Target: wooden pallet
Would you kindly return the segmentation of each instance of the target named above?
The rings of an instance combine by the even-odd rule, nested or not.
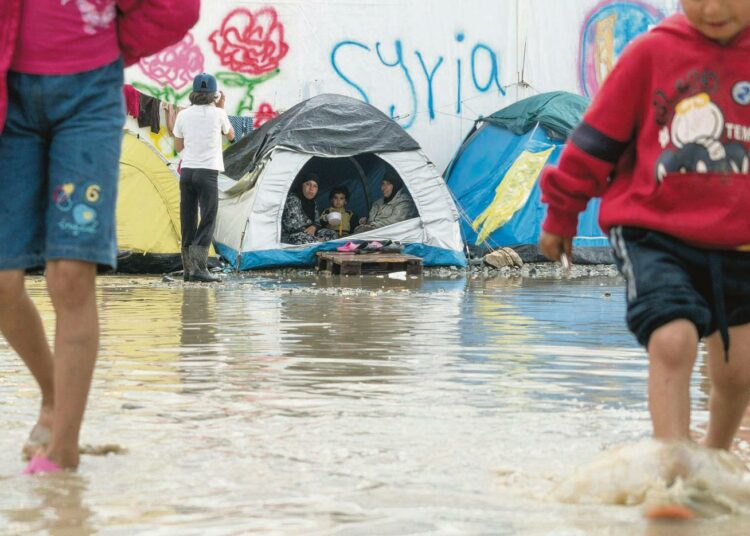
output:
[[[405,271],[410,275],[422,275],[422,258],[411,255],[396,253],[364,253],[360,254],[331,251],[317,252],[317,258],[316,269],[320,271],[328,271],[333,274],[348,275],[359,275],[367,273],[387,273],[401,271]]]

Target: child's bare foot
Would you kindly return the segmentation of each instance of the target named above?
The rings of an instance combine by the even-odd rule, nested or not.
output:
[[[40,452],[46,459],[54,463],[64,470],[74,470],[78,467],[80,459],[79,449],[77,446],[73,449],[61,448],[57,448],[52,445],[49,445]]]
[[[22,456],[24,460],[28,461],[41,449],[47,446],[51,438],[51,431],[48,427],[38,424],[36,424],[31,431],[28,438],[22,448]]]
[[[47,446],[51,439],[51,431],[53,419],[53,408],[43,406],[37,422],[32,429],[28,438],[22,448],[22,455],[24,460],[29,460],[32,456],[36,454],[39,449]]]

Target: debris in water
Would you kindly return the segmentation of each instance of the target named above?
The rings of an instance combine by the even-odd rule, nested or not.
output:
[[[705,448],[692,442],[665,442],[650,440],[635,444],[623,446],[607,452],[588,465],[579,469],[551,492],[552,497],[562,502],[625,505],[642,505],[647,510],[666,505],[681,505],[691,510],[699,517],[713,517],[729,514],[750,515],[750,473],[741,459],[728,451]]]

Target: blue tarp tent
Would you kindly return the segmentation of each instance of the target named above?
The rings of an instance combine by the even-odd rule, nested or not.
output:
[[[468,245],[482,250],[510,246],[527,255],[525,260],[532,260],[536,254],[536,246],[547,207],[541,201],[539,176],[543,166],[557,163],[568,135],[579,122],[589,102],[586,98],[564,92],[555,92],[538,95],[518,102],[488,117],[479,120],[465,140],[445,173],[445,177],[460,212],[463,238]],[[599,199],[594,199],[580,216],[578,233],[574,240],[579,259],[594,262],[609,261],[609,248],[607,239],[598,224]]]

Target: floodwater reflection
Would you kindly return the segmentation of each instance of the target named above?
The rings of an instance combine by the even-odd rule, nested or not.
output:
[[[188,534],[288,533],[400,534],[417,532],[436,533],[546,534],[553,533],[664,534],[658,525],[643,523],[637,507],[562,504],[547,498],[551,488],[606,449],[644,439],[650,431],[645,393],[647,358],[624,328],[624,294],[620,280],[412,279],[317,277],[294,279],[272,276],[233,277],[221,285],[166,283],[156,278],[103,277],[100,281],[102,349],[82,440],[92,444],[114,443],[128,450],[121,456],[84,456],[80,472],[65,479],[20,477],[21,459],[14,457],[35,415],[35,387],[4,341],[0,341],[0,396],[4,404],[0,445],[0,525],[19,533],[77,527],[69,534],[154,532]],[[731,534],[745,525],[739,517],[700,522],[701,534]],[[50,330],[54,320],[40,279],[28,286]],[[693,385],[695,418],[706,421],[705,380],[697,373]]]

